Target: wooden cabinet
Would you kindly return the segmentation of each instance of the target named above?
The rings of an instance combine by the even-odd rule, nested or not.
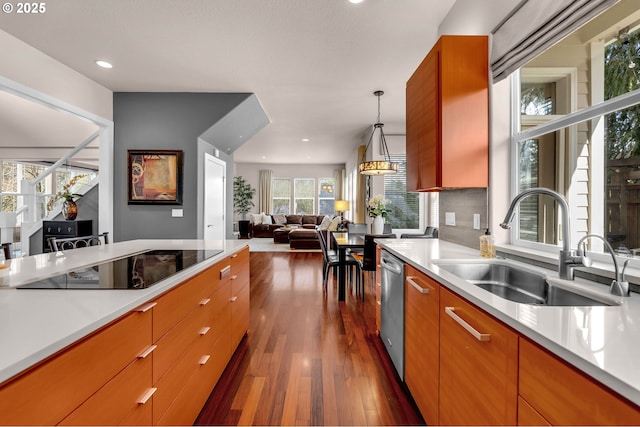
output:
[[[249,328],[249,249],[244,248],[121,318],[0,387],[0,425],[156,425],[160,424],[183,425],[193,423],[231,357],[232,353]]]
[[[92,220],[80,220],[76,221],[43,221],[43,227],[42,231],[43,239],[43,253],[49,253],[50,249],[48,241],[49,237],[63,238],[67,238],[84,236],[88,236],[93,234]]]
[[[528,412],[534,411],[550,425],[640,425],[640,408],[624,399],[527,339],[521,337],[519,357],[519,395],[532,409]],[[528,423],[530,419],[519,420],[520,426]]]
[[[442,36],[406,83],[406,115],[407,191],[435,191],[446,188],[480,188],[488,186],[489,121],[488,82],[488,40],[486,36]]]
[[[0,425],[56,425],[126,367],[134,361],[151,346],[151,310],[141,312],[134,312],[107,326],[78,343],[63,351],[0,388]],[[139,383],[133,393],[136,397],[143,394],[151,385],[150,376],[145,384]]]
[[[427,425],[437,425],[439,421],[439,310],[439,284],[408,264],[406,268],[405,291],[405,381]]]
[[[458,296],[441,287],[440,292],[440,389],[439,424],[444,425],[515,425],[517,420],[518,368],[518,335],[498,321]]]

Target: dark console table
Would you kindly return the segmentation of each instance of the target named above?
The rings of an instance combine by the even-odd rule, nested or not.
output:
[[[88,236],[93,234],[92,220],[63,221],[43,221],[43,253],[51,252],[49,247],[48,238],[53,237],[61,238],[74,237]]]

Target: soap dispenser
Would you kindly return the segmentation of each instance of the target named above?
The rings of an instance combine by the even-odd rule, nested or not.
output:
[[[485,234],[480,236],[480,253],[482,257],[489,258],[496,258],[495,240],[493,235],[492,237],[490,230],[486,228]]]

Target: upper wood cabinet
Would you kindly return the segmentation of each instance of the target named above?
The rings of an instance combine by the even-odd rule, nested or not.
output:
[[[447,188],[482,188],[488,186],[488,158],[489,154],[488,111],[488,38],[484,36],[442,36],[408,81],[406,89],[406,131],[407,191],[436,191]]]

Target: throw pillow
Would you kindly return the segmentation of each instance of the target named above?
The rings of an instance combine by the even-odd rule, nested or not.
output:
[[[342,217],[338,216],[334,218],[333,218],[328,228],[329,231],[336,231],[340,222],[341,222],[341,218]]]
[[[263,213],[262,216],[262,223],[265,224],[272,224],[272,220],[271,216]]]
[[[274,223],[277,224],[282,225],[286,224],[286,215],[282,214],[274,214],[273,217]]]
[[[326,214],[319,225],[319,229],[322,230],[327,230],[329,227],[333,219],[332,216],[327,215]]]
[[[249,214],[251,219],[251,222],[255,225],[263,224],[262,223],[262,214]]]

